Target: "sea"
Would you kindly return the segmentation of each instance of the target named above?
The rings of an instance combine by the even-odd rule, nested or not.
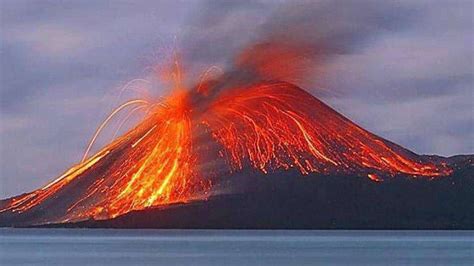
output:
[[[12,229],[0,228],[0,265],[179,265],[320,265],[474,265],[474,231],[404,231],[318,230],[164,230],[142,229],[138,230],[116,229]]]

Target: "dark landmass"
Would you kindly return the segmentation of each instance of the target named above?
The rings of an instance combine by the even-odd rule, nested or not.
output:
[[[246,177],[241,175],[227,181],[247,188],[236,194],[226,194],[214,196],[205,201],[199,201],[131,212],[109,220],[89,220],[75,223],[53,224],[42,225],[38,227],[95,228],[157,228],[190,229],[470,229],[474,229],[474,156],[466,155],[447,158],[455,172],[447,177],[432,179],[397,176],[382,182],[374,182],[366,177],[358,176],[301,176],[294,172],[256,176],[253,174]]]

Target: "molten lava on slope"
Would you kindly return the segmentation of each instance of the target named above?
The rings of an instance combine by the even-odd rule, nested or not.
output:
[[[2,216],[27,216],[29,223],[42,223],[76,221],[90,218],[99,219],[111,218],[134,210],[206,198],[213,192],[213,184],[218,183],[233,173],[254,168],[266,173],[296,169],[303,174],[349,174],[368,177],[376,182],[395,175],[432,178],[449,174],[451,170],[444,164],[430,162],[359,127],[305,91],[289,83],[268,81],[219,91],[208,96],[196,91],[176,93],[159,104],[153,105],[144,121],[88,159],[70,169],[50,184],[33,192],[4,201],[1,211]]]

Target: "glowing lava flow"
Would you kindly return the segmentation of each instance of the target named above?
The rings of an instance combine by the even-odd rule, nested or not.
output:
[[[134,209],[141,209],[151,206],[179,201],[185,201],[191,196],[187,187],[192,185],[194,175],[193,166],[195,159],[192,153],[191,130],[191,123],[189,111],[186,107],[184,96],[172,99],[176,102],[168,104],[173,108],[159,110],[150,120],[153,124],[144,134],[131,143],[131,158],[138,158],[138,160],[133,160],[119,167],[125,174],[125,178],[120,174],[115,182],[110,186],[106,201],[100,204],[100,209],[107,209],[107,213],[113,216],[127,212]],[[133,152],[140,153],[145,151],[145,156],[133,156]]]
[[[444,167],[438,167],[432,164],[415,160],[401,150],[397,151],[382,139],[360,128],[304,91],[288,83],[276,82],[257,85],[247,88],[225,92],[211,104],[205,123],[213,130],[213,136],[224,146],[230,162],[238,169],[242,168],[246,158],[252,166],[266,172],[280,168],[284,169],[297,168],[301,173],[306,174],[313,172],[328,174],[338,172],[351,173],[378,172],[393,175],[401,173],[417,176],[433,176],[444,175],[450,172]]]
[[[206,193],[210,183],[202,179],[197,179],[193,171],[195,159],[192,153],[190,110],[186,102],[187,95],[183,93],[177,93],[164,104],[157,106],[151,111],[152,115],[138,126],[106,147],[94,156],[68,171],[56,180],[41,189],[33,192],[27,196],[13,200],[2,212],[7,211],[22,213],[44,203],[46,204],[62,193],[62,189],[74,189],[80,193],[72,199],[60,202],[68,208],[65,213],[61,212],[53,220],[58,218],[64,221],[78,220],[91,217],[98,218],[110,218],[127,212],[152,206],[187,201],[197,192]],[[92,140],[98,136],[96,132]]]
[[[42,188],[27,194],[7,200],[0,212],[15,215],[27,214],[36,223],[82,220],[88,218],[105,219],[136,210],[178,202],[186,202],[194,198],[205,198],[211,191],[211,180],[222,178],[234,171],[243,171],[249,166],[265,172],[293,169],[299,170],[303,174],[315,173],[328,174],[344,174],[364,175],[374,181],[383,181],[383,177],[400,174],[432,177],[450,174],[450,169],[444,165],[436,165],[400,147],[370,133],[359,127],[311,95],[296,86],[282,82],[265,82],[245,87],[232,88],[218,92],[209,97],[207,93],[179,91],[160,104],[148,106],[149,114],[140,124],[108,145],[87,160],[87,153],[82,163],[73,167],[53,182]],[[197,152],[196,147],[209,142],[219,146],[219,152],[229,167],[227,174],[216,176],[204,171],[197,161],[206,155]],[[120,107],[138,104],[147,104],[140,101],[133,101]],[[198,127],[205,127],[207,133],[196,133]],[[190,101],[194,97],[204,97],[202,101]],[[104,123],[92,138],[95,140]],[[199,139],[206,139],[202,144]],[[114,115],[118,108],[107,119]]]
[[[72,213],[74,218],[89,217],[114,217],[132,210],[142,209],[147,207],[185,201],[189,200],[198,190],[204,193],[209,184],[197,178],[194,172],[195,155],[193,155],[190,110],[186,102],[187,95],[180,94],[169,99],[165,108],[160,107],[153,111],[153,115],[146,120],[139,128],[140,134],[135,137],[131,137],[124,152],[109,167],[103,178],[96,181],[88,190],[84,197],[68,208],[68,212]],[[104,193],[104,197],[97,197],[97,193]],[[84,206],[94,206],[89,208],[84,212]]]

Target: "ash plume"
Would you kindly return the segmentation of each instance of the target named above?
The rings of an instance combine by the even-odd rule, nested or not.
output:
[[[245,1],[233,2],[207,1],[198,12],[198,16],[191,21],[192,27],[185,33],[182,41],[184,61],[191,64],[189,68],[202,69],[203,65],[218,64],[226,73],[221,78],[227,86],[239,85],[266,80],[275,80],[286,81],[310,89],[314,87],[324,87],[324,78],[329,74],[324,65],[340,55],[357,53],[365,43],[387,33],[400,30],[416,21],[417,9],[409,8],[402,2],[384,2],[367,0],[359,1],[323,1],[297,1],[283,2],[261,1]],[[315,90],[316,94],[325,92]]]

